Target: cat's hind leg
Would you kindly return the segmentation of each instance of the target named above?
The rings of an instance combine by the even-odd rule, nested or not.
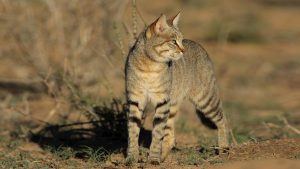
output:
[[[213,85],[206,88],[202,88],[202,91],[196,92],[198,94],[194,94],[191,98],[192,102],[195,104],[197,111],[199,117],[203,117],[210,121],[208,124],[213,124],[218,130],[218,145],[220,149],[227,149],[229,146],[227,122],[226,117],[223,111],[221,101],[218,90],[214,83],[210,84]]]

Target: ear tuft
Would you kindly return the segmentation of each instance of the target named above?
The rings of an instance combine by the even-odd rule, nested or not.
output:
[[[167,24],[167,20],[165,15],[163,14],[155,21],[155,25],[154,30],[156,34],[160,34],[164,32],[165,30],[169,28],[169,25]]]

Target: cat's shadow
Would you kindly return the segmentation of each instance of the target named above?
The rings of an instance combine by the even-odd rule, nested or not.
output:
[[[85,122],[78,122],[69,124],[49,125],[45,127],[41,130],[35,133],[32,133],[30,139],[32,141],[39,144],[42,148],[47,149],[54,150],[54,152],[63,148],[71,148],[75,153],[75,157],[82,158],[88,158],[88,152],[85,150],[88,149],[98,153],[108,155],[112,153],[123,153],[125,157],[127,146],[127,121],[126,110],[120,101],[115,100],[109,105],[103,104],[103,105],[94,107],[93,111],[97,118],[94,117],[90,119],[98,119]],[[149,148],[151,141],[151,131],[143,128],[141,128],[140,137],[139,141],[140,145],[144,147]]]

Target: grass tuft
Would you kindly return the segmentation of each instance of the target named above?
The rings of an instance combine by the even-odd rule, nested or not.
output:
[[[183,151],[184,157],[181,157],[177,159],[178,163],[182,165],[199,165],[203,163],[204,163],[204,161],[202,157],[201,153],[200,153],[194,149],[189,148],[189,149]]]
[[[67,160],[73,157],[75,157],[76,153],[72,148],[68,147],[65,147],[61,146],[56,149],[51,147],[46,148],[49,150],[47,151],[49,151],[57,158],[61,160]]]
[[[109,155],[108,155],[109,153],[104,148],[100,148],[96,149],[91,147],[85,146],[83,146],[82,149],[80,149],[77,153],[81,154],[81,156],[83,156],[90,162],[101,163],[109,159]]]

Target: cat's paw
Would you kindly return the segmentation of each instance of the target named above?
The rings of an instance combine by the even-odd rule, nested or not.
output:
[[[149,160],[152,165],[159,165],[160,163],[160,159],[158,158],[153,157],[149,157]]]
[[[160,164],[161,160],[160,161],[160,156],[159,155],[151,154],[151,151],[149,157],[148,155],[148,160],[151,164],[156,165]]]
[[[172,150],[173,146],[163,146],[162,151],[161,158],[161,162],[165,161],[165,160],[171,151],[171,148]]]

